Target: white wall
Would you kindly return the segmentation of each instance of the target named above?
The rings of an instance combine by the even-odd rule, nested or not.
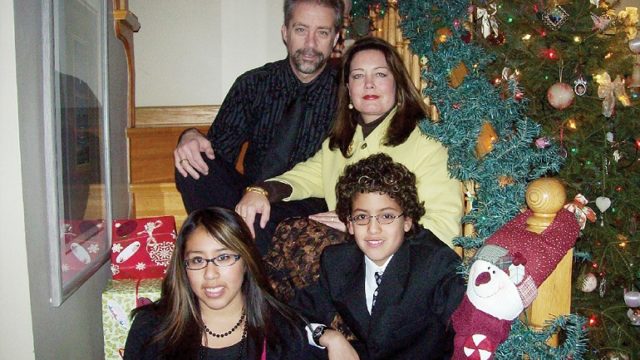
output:
[[[282,0],[188,0],[177,2],[173,0],[130,0],[129,5],[140,21],[141,29],[134,37],[136,69],[136,98],[137,106],[201,105],[220,104],[236,77],[246,71],[286,56],[286,50],[281,40],[280,29],[283,21]]]
[[[0,359],[29,359],[34,357],[34,343],[32,331],[32,322],[27,263],[23,195],[20,151],[15,46],[14,35],[13,0],[0,0],[0,40],[0,103],[0,117],[3,125],[0,134],[0,169],[3,169],[3,175],[0,179],[0,238],[0,295],[0,351]]]

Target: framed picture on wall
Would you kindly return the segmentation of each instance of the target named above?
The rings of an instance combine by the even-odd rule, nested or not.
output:
[[[106,2],[101,0],[51,0],[44,3],[44,80],[45,113],[47,117],[44,128],[46,143],[47,203],[51,282],[51,304],[58,307],[108,260],[110,251],[111,213],[109,159],[109,148],[107,40],[107,17]]]

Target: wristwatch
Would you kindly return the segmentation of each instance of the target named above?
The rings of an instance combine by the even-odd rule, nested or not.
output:
[[[314,342],[317,346],[322,347],[320,343],[320,338],[325,332],[328,327],[324,325],[320,324],[318,324],[314,329],[312,334],[312,338]]]

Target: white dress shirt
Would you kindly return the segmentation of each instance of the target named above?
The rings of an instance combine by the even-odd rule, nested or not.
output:
[[[375,273],[377,272],[383,274],[387,266],[393,255],[390,256],[385,263],[381,266],[376,265],[374,262],[365,255],[364,257],[366,266],[365,273],[365,293],[367,310],[371,315],[373,299],[373,294],[378,286],[375,279]]]

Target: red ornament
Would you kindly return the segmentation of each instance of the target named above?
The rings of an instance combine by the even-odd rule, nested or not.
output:
[[[553,85],[548,89],[547,94],[547,99],[550,105],[556,109],[560,110],[564,110],[572,104],[575,97],[572,87],[565,83],[560,82]]]
[[[497,35],[496,35],[493,33],[491,33],[486,39],[491,43],[494,45],[499,45],[497,46],[504,44],[505,40],[504,34],[500,33]]]
[[[471,32],[467,31],[464,31],[461,36],[462,41],[468,44],[469,43],[470,43],[472,38],[471,37]]]
[[[521,91],[516,91],[514,95],[514,99],[519,102],[520,101],[524,98],[524,93]]]

